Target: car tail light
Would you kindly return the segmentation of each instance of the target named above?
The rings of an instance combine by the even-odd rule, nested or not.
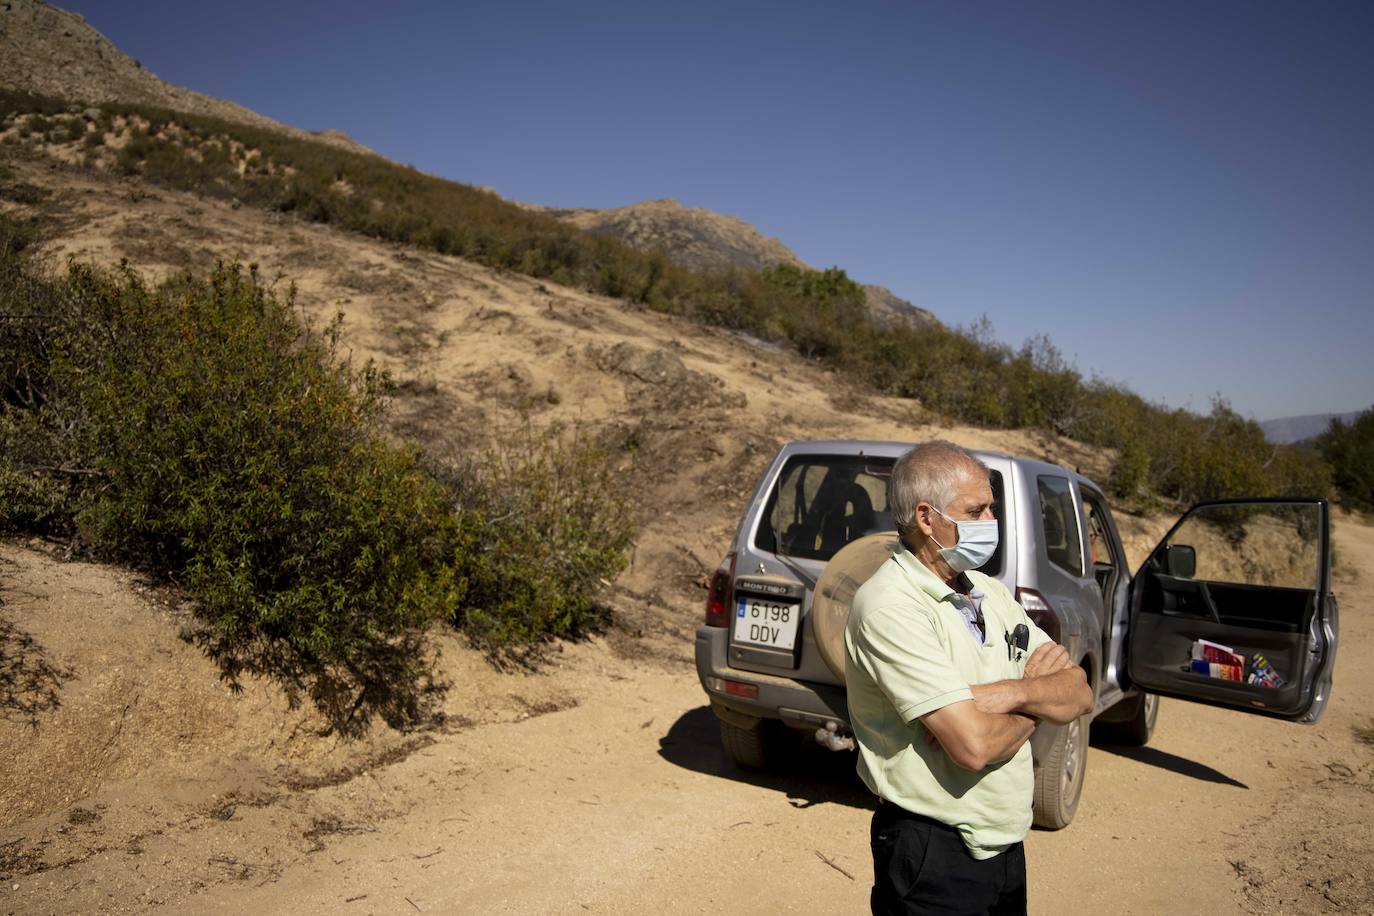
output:
[[[754,684],[730,680],[724,680],[724,689],[726,693],[744,698],[755,699],[758,697],[759,691],[758,685]]]
[[[1060,621],[1057,614],[1045,598],[1037,591],[1027,588],[1017,588],[1016,593],[1016,598],[1032,621],[1049,635],[1056,643],[1060,643],[1061,631]]]
[[[732,552],[712,575],[706,605],[705,622],[707,626],[725,627],[729,625],[735,567],[736,554]]]

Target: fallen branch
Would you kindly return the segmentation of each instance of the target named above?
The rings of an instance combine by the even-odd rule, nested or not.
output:
[[[822,860],[826,864],[839,872],[852,881],[855,880],[854,876],[834,861],[826,856],[818,850],[813,850],[816,856]]]

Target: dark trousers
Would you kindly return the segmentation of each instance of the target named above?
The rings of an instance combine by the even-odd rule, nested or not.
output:
[[[969,852],[957,830],[884,801],[880,802],[872,821],[871,838],[875,878],[870,900],[874,916],[897,914],[988,914],[1025,916],[1027,904],[1026,868],[1023,843],[1018,843],[991,859],[977,860]]]

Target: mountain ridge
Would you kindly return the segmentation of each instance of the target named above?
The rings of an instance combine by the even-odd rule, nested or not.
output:
[[[80,15],[38,0],[8,0],[0,5],[0,72],[7,87],[78,103],[95,104],[117,102],[155,105],[176,111],[217,117],[320,142],[375,156],[379,154],[337,130],[308,131],[271,119],[239,104],[215,98],[163,80],[124,53]]]
[[[673,261],[692,270],[736,268],[755,271],[783,265],[815,270],[778,239],[765,235],[744,219],[704,208],[688,207],[671,197],[643,201],[616,208],[560,208],[524,203],[520,206],[558,218],[593,234],[609,236],[641,250],[661,250]],[[900,297],[884,287],[862,283],[870,313],[884,323],[907,320],[922,323],[939,323],[933,313]]]
[[[1331,422],[1337,418],[1348,424],[1364,411],[1351,411],[1342,413],[1324,413],[1290,416],[1271,419],[1259,423],[1268,441],[1275,444],[1291,444],[1311,439],[1326,431]]]
[[[677,263],[695,270],[734,267],[755,270],[782,265],[809,267],[779,239],[765,236],[751,224],[741,218],[701,208],[687,207],[670,197],[647,200],[616,208],[560,208],[526,205],[593,233],[615,237],[642,250],[661,246]]]

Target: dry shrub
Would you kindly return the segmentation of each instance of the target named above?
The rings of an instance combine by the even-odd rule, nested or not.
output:
[[[606,610],[597,600],[598,592],[623,569],[635,529],[626,490],[618,481],[603,449],[577,428],[537,427],[527,423],[498,435],[484,451],[450,464],[444,474],[471,532],[471,546],[464,572],[466,591],[459,622],[476,642],[500,654],[501,649],[554,637],[577,638],[594,630],[606,621]]]

